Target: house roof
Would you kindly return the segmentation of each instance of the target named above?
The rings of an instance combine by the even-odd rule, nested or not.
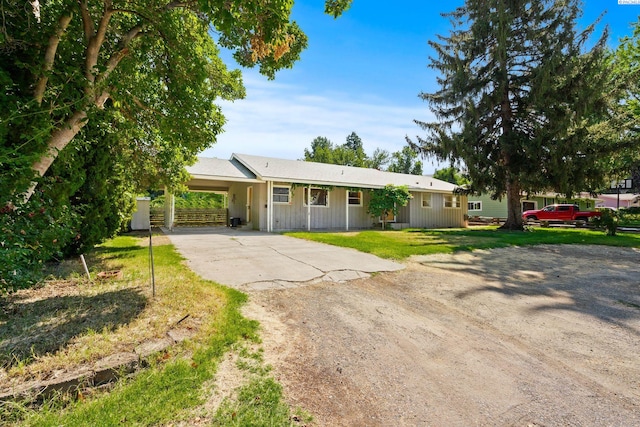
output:
[[[382,188],[390,183],[397,186],[405,185],[412,191],[451,192],[458,186],[428,176],[404,174],[381,171],[373,169],[284,159],[233,153],[231,161],[238,161],[254,174],[259,179],[266,181],[319,185],[365,188]]]
[[[229,160],[214,158],[204,158],[200,157],[195,164],[186,168],[191,175],[193,179],[202,179],[232,181],[256,181],[256,175],[248,169],[237,160]]]
[[[624,201],[629,201],[634,202],[638,199],[640,199],[640,195],[636,194],[626,193],[621,193],[619,196],[619,200]],[[600,199],[617,200],[618,200],[618,194],[600,194],[599,197]]]

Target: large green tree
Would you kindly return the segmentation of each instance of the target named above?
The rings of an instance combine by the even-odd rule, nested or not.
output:
[[[618,111],[630,119],[631,125],[621,128],[620,137],[621,141],[627,148],[616,153],[608,159],[612,167],[612,173],[611,180],[617,180],[631,175],[634,185],[634,190],[640,193],[640,19],[634,23],[632,35],[622,39],[620,44],[615,51],[612,59],[614,66],[614,79],[625,82],[618,105]]]
[[[392,172],[417,175],[422,175],[423,172],[422,167],[422,162],[418,158],[418,154],[409,146],[405,146],[401,151],[395,152],[391,155],[391,161],[388,167],[388,171]]]
[[[428,134],[418,138],[418,144],[425,154],[465,165],[475,191],[489,192],[496,197],[507,196],[508,214],[504,228],[522,229],[520,198],[523,192],[551,189],[568,195],[576,191],[595,189],[605,174],[597,160],[615,150],[615,142],[606,121],[616,90],[612,87],[610,66],[606,59],[606,31],[598,40],[592,41],[594,25],[580,32],[575,28],[582,8],[579,0],[466,0],[464,5],[448,14],[453,28],[448,36],[441,36],[430,44],[437,54],[429,66],[440,72],[439,89],[432,93],[422,93],[421,97],[428,102],[437,119],[431,123],[415,120]],[[590,50],[585,47],[587,42],[592,43]]]
[[[171,1],[167,0],[35,0],[27,1],[0,1],[0,230],[2,235],[0,257],[0,292],[35,282],[44,262],[68,254],[82,252],[119,230],[130,214],[135,191],[153,186],[178,188],[187,178],[184,166],[194,161],[196,154],[215,143],[225,121],[216,100],[244,97],[240,71],[229,71],[219,56],[219,45],[232,50],[238,63],[246,67],[258,66],[263,74],[272,79],[278,69],[292,66],[307,43],[307,37],[289,17],[294,0]],[[349,6],[350,0],[326,1],[326,12],[336,17]]]
[[[330,140],[325,137],[318,136],[312,141],[310,149],[304,148],[304,160],[314,162],[360,167],[369,167],[369,160],[364,150],[361,138],[354,132],[353,132],[346,137],[346,142],[341,145],[335,145]]]
[[[225,118],[213,102],[217,99],[235,99],[243,96],[240,72],[227,70],[219,56],[217,44],[233,50],[236,61],[245,66],[259,66],[262,73],[270,77],[280,68],[292,66],[307,43],[307,37],[290,17],[293,0],[209,0],[205,1],[137,0],[34,0],[2,2],[2,16],[0,32],[0,114],[2,202],[24,191],[29,199],[39,177],[44,176],[55,159],[85,127],[97,122],[100,110],[111,109],[118,112],[123,137],[139,152],[151,153],[144,160],[154,162],[159,183],[174,184],[185,164],[194,160],[196,154],[212,144],[221,130]],[[326,12],[336,16],[349,6],[350,0],[326,1]],[[216,35],[217,43],[210,37],[210,32]]]

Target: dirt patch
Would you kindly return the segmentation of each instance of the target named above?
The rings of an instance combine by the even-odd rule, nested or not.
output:
[[[350,426],[427,425],[640,425],[640,368],[637,351],[640,346],[640,254],[639,250],[596,246],[541,246],[526,248],[510,248],[445,255],[415,257],[408,262],[405,270],[342,283],[322,282],[290,289],[252,292],[245,314],[262,322],[265,355],[291,404],[312,412],[318,425]]]

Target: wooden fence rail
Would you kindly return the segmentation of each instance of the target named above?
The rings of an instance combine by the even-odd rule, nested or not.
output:
[[[220,225],[224,226],[228,225],[228,210],[225,208],[218,209],[210,208],[175,208],[174,225],[177,226],[213,226]],[[150,208],[150,220],[152,226],[164,226],[164,208]]]

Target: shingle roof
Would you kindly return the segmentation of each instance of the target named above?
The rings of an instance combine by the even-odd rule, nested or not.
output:
[[[193,178],[209,180],[236,181],[254,181],[259,180],[303,184],[335,186],[359,188],[382,188],[386,185],[391,184],[398,186],[403,184],[413,191],[452,192],[457,186],[428,176],[394,173],[372,169],[275,158],[234,153],[230,160],[211,158],[199,158],[195,164],[186,168]]]
[[[232,160],[237,159],[260,179],[264,180],[293,183],[365,188],[382,188],[386,185],[391,184],[398,186],[405,185],[411,190],[417,190],[439,192],[450,192],[455,189],[456,185],[427,176],[403,174],[381,171],[374,169],[292,160],[233,153]]]

